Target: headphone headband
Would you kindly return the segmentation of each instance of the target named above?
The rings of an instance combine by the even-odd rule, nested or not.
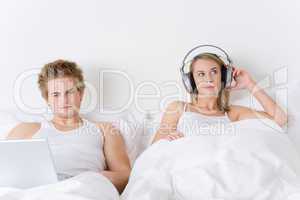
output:
[[[213,45],[206,44],[204,45],[199,45],[193,48],[185,55],[183,60],[182,65],[181,71],[184,72],[184,68],[186,64],[187,60],[187,59],[190,55],[191,54],[196,50],[204,47],[210,47],[215,48],[219,50],[225,55],[226,59],[227,60],[229,65],[232,65],[232,61],[227,52],[221,48],[217,46]]]

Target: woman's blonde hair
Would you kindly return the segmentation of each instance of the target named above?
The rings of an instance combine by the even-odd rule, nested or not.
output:
[[[200,59],[203,59],[215,61],[221,68],[221,72],[222,71],[222,67],[226,67],[226,65],[223,60],[216,55],[211,53],[203,53],[194,57],[189,67],[190,67],[189,72],[190,70],[190,77],[192,84],[194,88],[194,92],[191,93],[191,96],[192,102],[197,102],[198,93],[194,79],[193,74],[193,66],[196,61]],[[225,112],[229,111],[229,104],[230,92],[225,87],[225,83],[222,82],[221,84],[221,88],[218,94],[217,103],[218,107],[221,111],[225,111]]]
[[[81,92],[83,91],[85,87],[83,75],[82,71],[75,62],[73,62],[65,60],[60,59],[49,63],[44,65],[44,66],[38,76],[38,82],[39,88],[43,97],[43,98],[48,99],[48,88],[47,84],[50,80],[58,78],[62,78],[67,77],[72,78],[76,80],[76,85],[77,89]]]

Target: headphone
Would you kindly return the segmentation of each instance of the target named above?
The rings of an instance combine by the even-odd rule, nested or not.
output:
[[[184,57],[180,71],[182,78],[182,80],[186,90],[190,93],[197,93],[197,90],[193,75],[191,71],[187,72],[183,72],[186,67],[190,67],[192,63],[200,54],[197,55],[191,59],[189,59],[190,55],[197,50],[201,48],[210,47],[215,49],[221,52],[225,55],[225,59],[224,61],[224,57],[217,55],[219,54],[212,53],[208,53],[206,52],[201,54],[205,54],[213,56],[222,60],[225,64],[226,65],[221,66],[221,77],[222,87],[224,88],[228,88],[232,85],[231,84],[233,77],[232,78],[233,67],[231,58],[229,56],[226,51],[219,47],[218,46],[205,44],[206,45],[200,45],[195,47],[188,52]]]

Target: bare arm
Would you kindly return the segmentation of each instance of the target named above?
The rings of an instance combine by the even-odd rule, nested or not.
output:
[[[253,80],[249,74],[249,73],[244,70],[240,69],[236,69],[235,68],[234,75],[237,79],[235,88],[239,89],[244,88],[248,90],[258,101],[262,106],[264,110],[265,111],[257,111],[249,108],[241,107],[241,109],[240,118],[261,117],[265,117],[269,118],[273,120],[280,126],[284,126],[287,122],[287,115],[286,113],[263,89],[259,87],[257,83]]]
[[[167,108],[162,118],[159,129],[158,130],[156,133],[152,143],[164,138],[165,139],[172,140],[177,139],[183,136],[181,133],[179,133],[176,131],[178,122],[181,115],[183,111],[184,103],[185,102],[175,101],[171,103],[170,103]]]
[[[269,115],[271,119],[272,119],[280,126],[284,126],[287,122],[287,115],[286,113],[263,89],[259,87],[257,83],[253,81],[249,84],[248,89],[259,102],[262,106],[264,110],[264,113],[262,114],[266,114]],[[259,112],[260,114],[263,112]]]
[[[106,160],[107,170],[101,172],[104,176],[108,178],[115,186],[121,194],[127,184],[129,177],[131,169],[129,159],[126,150],[125,144],[122,136],[118,129],[114,128],[111,123],[100,123],[99,125],[104,135],[104,153]]]
[[[20,124],[13,128],[9,133],[7,137],[7,139],[31,139],[35,133],[39,130],[41,125],[38,123],[20,123]]]

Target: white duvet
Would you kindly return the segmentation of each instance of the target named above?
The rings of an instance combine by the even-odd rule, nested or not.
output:
[[[119,195],[117,191],[110,181],[102,175],[98,173],[92,172],[84,172],[84,173],[69,179],[54,184],[42,186],[24,190],[22,190],[11,188],[0,188],[0,200],[120,200]]]
[[[124,200],[300,200],[300,163],[299,156],[290,140],[286,134],[279,131],[280,129],[270,120],[259,120],[253,119],[232,123],[234,126],[234,132],[226,135],[210,135],[204,134],[192,137],[187,137],[170,142],[165,140],[161,140],[154,144],[139,157],[134,166],[130,180],[121,198]]]

